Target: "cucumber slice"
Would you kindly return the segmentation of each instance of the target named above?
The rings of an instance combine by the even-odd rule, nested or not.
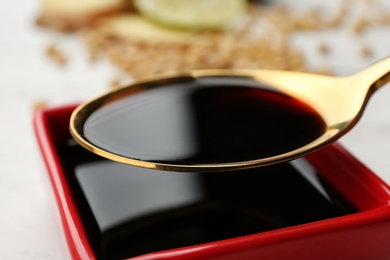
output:
[[[198,30],[209,29],[223,29],[232,25],[235,19],[245,12],[246,0],[135,0],[135,5],[141,14],[159,24],[178,28]]]

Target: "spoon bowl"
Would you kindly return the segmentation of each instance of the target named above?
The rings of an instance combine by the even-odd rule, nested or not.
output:
[[[70,124],[71,133],[77,142],[92,152],[112,160],[145,168],[171,171],[196,172],[224,171],[264,166],[294,159],[302,156],[333,142],[348,132],[360,119],[369,99],[374,92],[390,81],[390,58],[386,58],[355,74],[344,77],[334,77],[297,72],[265,70],[203,70],[167,75],[150,77],[137,81],[130,85],[114,89],[92,100],[82,104],[73,112]],[[205,160],[189,161],[167,161],[151,160],[135,156],[126,153],[108,149],[93,140],[86,135],[85,128],[86,122],[93,117],[95,112],[109,105],[115,107],[117,102],[151,90],[165,89],[161,86],[171,85],[179,83],[185,85],[193,79],[210,79],[214,77],[221,77],[227,80],[227,84],[238,79],[249,79],[269,88],[273,91],[300,101],[312,108],[322,118],[324,125],[322,133],[314,138],[304,143],[299,143],[299,146],[274,154],[238,160],[214,161]],[[137,113],[138,102],[129,105],[134,107],[130,113]],[[118,106],[117,111],[110,111],[114,114],[121,113],[124,108]],[[141,105],[148,104],[149,100],[145,99]],[[162,91],[159,97],[165,98]],[[112,135],[115,135],[115,129],[112,129]],[[151,119],[142,118],[147,121]],[[284,144],[275,144],[281,146]]]

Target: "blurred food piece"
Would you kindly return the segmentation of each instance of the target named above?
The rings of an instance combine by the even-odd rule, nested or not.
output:
[[[325,3],[318,2],[300,9],[290,1],[222,0],[58,0],[43,0],[42,14],[38,20],[46,22],[52,27],[65,31],[77,29],[88,48],[92,61],[101,57],[108,58],[121,72],[134,78],[160,73],[166,73],[198,69],[269,69],[303,71],[324,74],[333,74],[333,68],[328,60],[337,53],[334,41],[313,40],[315,35],[355,31],[355,37],[363,37],[366,31],[374,26],[390,25],[390,12],[375,0],[370,1],[362,0],[357,1],[347,0],[338,1],[332,10],[326,10]],[[309,36],[317,46],[313,49],[319,54],[315,66],[312,57],[303,54],[308,51],[295,40],[303,35]],[[376,53],[368,43],[357,55],[365,59],[372,59]],[[57,58],[57,54],[51,50],[50,58]]]
[[[221,29],[228,28],[234,24],[234,21],[244,14],[246,6],[246,0],[163,0],[134,0],[135,5],[140,13],[151,20],[161,25],[175,28],[197,30]]]
[[[119,68],[136,78],[159,73],[165,73],[198,69],[254,69],[261,68],[306,71],[305,61],[301,53],[289,45],[288,32],[279,27],[275,24],[271,27],[265,28],[259,33],[255,29],[265,21],[259,21],[266,18],[262,15],[268,10],[261,11],[257,8],[248,13],[245,21],[239,29],[214,31],[210,30],[196,32],[190,31],[176,31],[151,23],[142,17],[130,14],[114,16],[104,20],[98,26],[84,31],[83,35],[91,53],[92,60],[105,55]],[[271,29],[272,37],[268,36]]]
[[[106,17],[113,14],[123,12],[127,10],[131,10],[133,8],[132,1],[122,0],[41,0],[41,12],[36,21],[38,25],[49,27],[58,31],[67,32],[76,30],[92,24],[97,20],[103,17]]]
[[[129,40],[134,39],[155,42],[166,42],[175,43],[187,41],[194,33],[190,31],[182,30],[177,30],[165,28],[153,23],[139,15],[135,14],[122,14],[118,15],[115,15],[103,20],[99,25],[106,28],[105,29],[118,38],[129,39]]]

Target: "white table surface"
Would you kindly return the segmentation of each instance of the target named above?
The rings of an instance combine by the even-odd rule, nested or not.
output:
[[[110,82],[115,76],[115,70],[104,62],[93,64],[89,63],[83,45],[74,37],[63,37],[35,27],[33,22],[39,8],[38,0],[0,1],[0,164],[0,259],[66,259],[70,258],[52,192],[32,128],[33,104],[38,100],[44,100],[54,106],[81,101],[100,93],[108,87]],[[348,74],[358,70],[377,60],[390,54],[390,27],[371,29],[362,37],[357,37],[349,31],[306,33],[298,36],[293,42],[305,51],[311,65],[331,64],[338,74]],[[354,129],[340,141],[357,157],[390,185],[390,86],[382,89],[372,98],[362,119]],[[69,57],[69,64],[65,67],[61,67],[47,59],[44,53],[47,45],[56,41]],[[374,54],[370,59],[363,59],[358,52],[360,44],[367,44],[372,47]],[[332,48],[332,52],[325,58],[318,56],[318,43],[326,41]]]

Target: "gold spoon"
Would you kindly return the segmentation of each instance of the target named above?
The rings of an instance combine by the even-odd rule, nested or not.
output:
[[[223,171],[264,166],[294,159],[302,156],[333,142],[348,132],[359,120],[369,99],[374,92],[390,81],[390,57],[380,61],[365,69],[353,75],[342,77],[334,77],[296,72],[265,70],[201,70],[162,76],[156,76],[137,81],[130,85],[113,90],[81,105],[73,112],[70,123],[70,131],[77,142],[90,151],[111,160],[146,168],[171,171],[197,172]],[[170,163],[137,159],[123,154],[119,154],[100,147],[89,140],[84,134],[84,125],[87,119],[97,110],[113,102],[149,89],[176,82],[186,82],[189,78],[197,79],[211,76],[235,78],[247,78],[271,86],[275,90],[302,101],[311,107],[321,116],[325,123],[325,130],[319,137],[295,149],[268,157],[241,161],[227,162],[186,164],[188,163]]]

